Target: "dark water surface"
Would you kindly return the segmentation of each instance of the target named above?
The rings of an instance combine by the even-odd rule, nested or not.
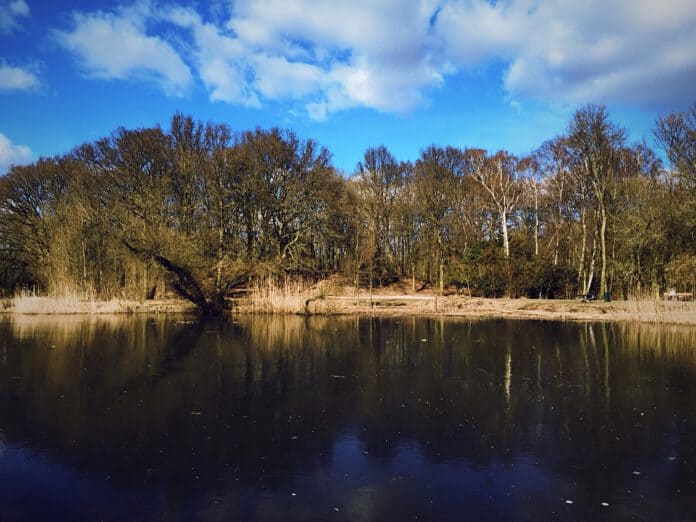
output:
[[[88,319],[68,318],[0,319],[0,520],[696,520],[696,329],[647,325],[585,324],[495,320],[471,322],[462,319],[250,317],[231,323],[183,323],[175,318],[148,317]]]

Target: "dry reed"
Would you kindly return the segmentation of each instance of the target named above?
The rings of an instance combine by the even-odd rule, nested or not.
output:
[[[270,277],[253,282],[248,296],[240,300],[235,307],[235,311],[245,313],[275,313],[286,314],[331,313],[331,308],[322,298],[331,290],[326,281],[322,281],[316,284],[307,281],[301,278],[287,278],[279,279]]]
[[[16,314],[102,314],[125,313],[131,312],[137,304],[133,302],[115,299],[105,301],[90,299],[86,299],[75,296],[64,295],[52,297],[40,296],[18,296],[13,299],[9,310]]]
[[[307,289],[302,279],[290,281],[286,277],[282,282],[269,277],[253,283],[249,296],[240,303],[240,311],[271,313],[300,313],[304,308],[305,300],[309,297],[305,297]]]
[[[22,292],[14,297],[3,301],[2,308],[4,312],[28,315],[37,314],[120,314],[137,312],[150,313],[189,313],[194,311],[195,307],[192,303],[178,299],[152,300],[141,302],[135,300],[114,298],[107,300],[96,299],[92,293],[65,293],[47,296],[36,295],[32,292]]]

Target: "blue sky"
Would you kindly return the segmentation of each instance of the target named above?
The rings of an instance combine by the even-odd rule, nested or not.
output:
[[[696,100],[696,8],[695,0],[590,0],[578,1],[514,0],[247,0],[180,3],[176,0],[138,0],[125,2],[0,0],[0,175],[11,165],[70,151],[74,146],[103,137],[118,127],[166,126],[175,110],[204,121],[225,122],[236,130],[276,126],[293,129],[300,137],[316,139],[333,153],[335,165],[350,174],[367,147],[385,144],[399,159],[414,160],[427,144],[481,147],[494,151],[502,148],[525,155],[547,139],[563,132],[574,110],[588,103],[606,104],[613,119],[628,130],[632,141],[649,140],[656,116],[686,109]]]

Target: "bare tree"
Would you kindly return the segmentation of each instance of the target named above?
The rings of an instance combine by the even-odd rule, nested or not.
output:
[[[520,185],[517,180],[517,174],[522,165],[518,158],[504,151],[500,151],[494,155],[489,157],[476,168],[473,173],[474,179],[482,186],[489,196],[491,202],[500,219],[500,228],[503,240],[503,250],[506,258],[510,256],[508,221],[512,213],[516,208],[521,194]]]
[[[696,189],[696,101],[687,112],[674,113],[658,118],[655,134],[659,144],[667,154],[672,167],[679,175],[681,180],[688,188]]]
[[[463,156],[460,150],[452,147],[445,148],[434,146],[430,146],[423,150],[415,165],[414,178],[416,200],[426,234],[426,240],[430,243],[435,254],[435,260],[439,290],[442,295],[444,288],[444,267],[446,250],[451,241],[451,218],[458,185],[461,181],[465,165]]]
[[[397,200],[403,185],[405,173],[403,164],[399,164],[386,147],[381,146],[374,148],[370,148],[365,151],[363,161],[359,162],[357,168],[362,205],[366,224],[370,232],[371,272],[376,271],[379,276],[380,282],[394,271],[397,256],[393,233],[395,224],[394,217]]]
[[[618,164],[620,160],[620,152],[625,142],[625,131],[611,122],[604,107],[591,105],[576,112],[570,125],[568,139],[569,152],[573,155],[577,170],[592,186],[592,194],[597,205],[601,262],[600,283],[600,295],[608,291],[607,282],[608,264],[607,228],[611,210],[611,186],[616,180]]]

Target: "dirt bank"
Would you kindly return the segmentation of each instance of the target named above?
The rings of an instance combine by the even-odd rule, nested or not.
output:
[[[530,318],[537,319],[585,321],[630,321],[652,323],[696,325],[696,302],[639,301],[583,302],[568,300],[492,299],[451,296],[441,297],[424,297],[412,295],[397,296],[393,295],[374,295],[370,298],[362,296],[359,300],[347,296],[319,298],[308,305],[309,313],[365,314],[386,315],[437,315],[483,317]]]
[[[572,300],[492,299],[455,296],[436,297],[431,294],[399,294],[391,293],[355,296],[343,295],[334,296],[318,294],[294,295],[279,301],[264,309],[259,309],[242,300],[234,303],[235,310],[237,314],[264,312],[289,313],[332,314],[396,315],[444,315],[449,316],[519,318],[576,321],[625,321],[668,324],[696,325],[696,302],[650,301],[581,302]],[[195,313],[195,307],[187,301],[176,299],[139,301],[119,300],[104,301],[67,299],[44,297],[25,297],[6,302],[3,312],[18,314],[107,314],[130,313]]]

